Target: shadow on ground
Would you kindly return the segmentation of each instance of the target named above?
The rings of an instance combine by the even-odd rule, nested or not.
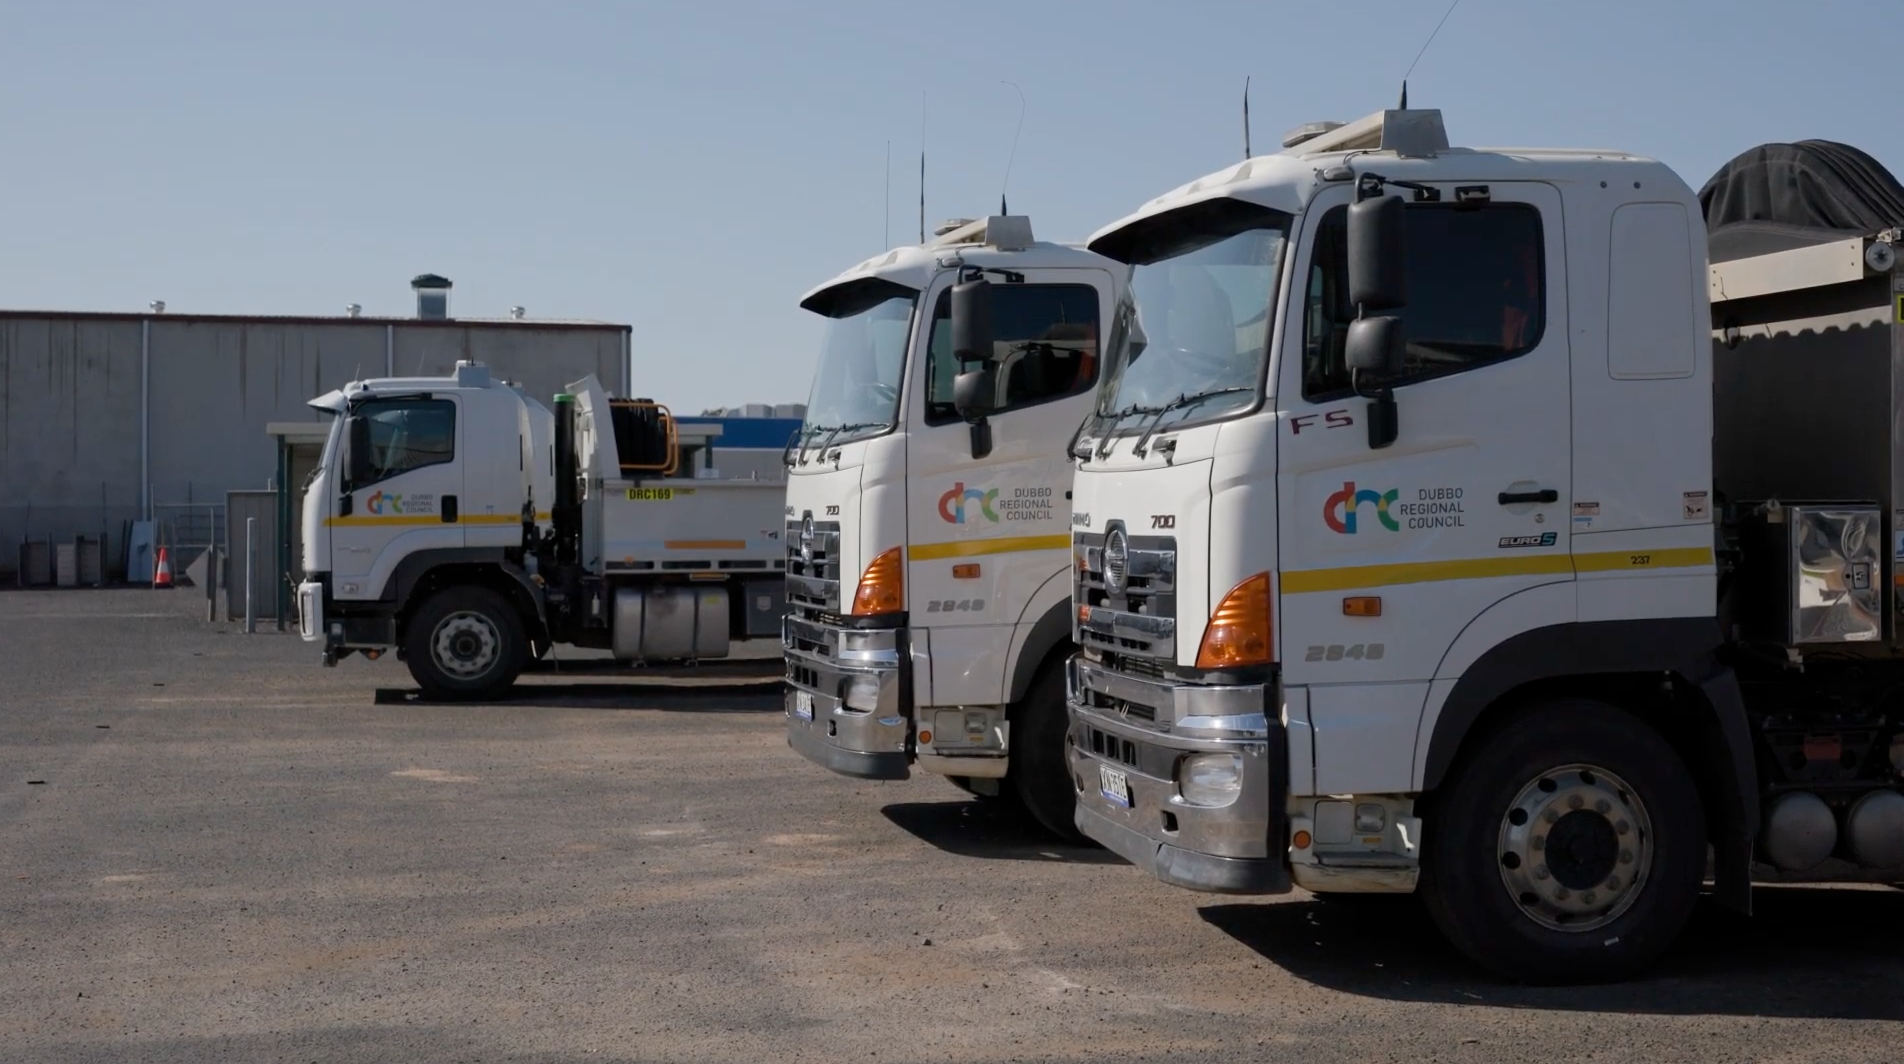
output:
[[[1904,1021],[1904,891],[1771,887],[1758,890],[1754,916],[1746,919],[1704,900],[1687,931],[1653,972],[1625,984],[1543,989],[1506,983],[1470,962],[1443,939],[1415,898],[1398,897],[1205,906],[1200,912],[1204,919],[1294,975],[1329,989],[1386,1000],[1632,1014],[1753,1016]]]
[[[1094,845],[1069,843],[1056,839],[1015,802],[1007,799],[977,799],[965,801],[899,803],[886,806],[880,811],[890,822],[941,850],[958,856],[989,859],[1082,864],[1123,864],[1122,859]]]
[[[716,714],[735,713],[758,714],[784,710],[778,678],[765,683],[706,682],[694,684],[636,681],[617,683],[583,682],[520,683],[498,698],[476,703],[437,703],[447,709],[478,705],[499,705],[610,710],[643,710]],[[377,688],[373,700],[380,705],[428,705],[417,688]]]

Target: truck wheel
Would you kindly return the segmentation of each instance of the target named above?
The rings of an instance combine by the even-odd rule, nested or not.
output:
[[[1021,803],[1045,829],[1067,842],[1083,845],[1089,841],[1075,827],[1075,793],[1066,761],[1065,744],[1068,725],[1062,664],[1047,664],[1032,683],[1012,722],[1008,779]]]
[[[1512,979],[1543,984],[1609,981],[1626,977],[1656,960],[1684,928],[1696,901],[1706,864],[1707,841],[1699,793],[1685,764],[1659,734],[1620,708],[1584,698],[1545,704],[1494,735],[1454,772],[1427,825],[1420,892],[1444,935],[1476,961]]]
[[[405,637],[405,660],[426,698],[442,700],[474,700],[490,697],[511,686],[522,670],[528,653],[528,641],[520,619],[512,605],[495,592],[479,587],[451,587],[435,594],[412,616]]]

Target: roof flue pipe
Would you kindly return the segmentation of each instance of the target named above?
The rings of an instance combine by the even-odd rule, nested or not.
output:
[[[444,320],[449,318],[449,296],[452,285],[450,279],[434,274],[422,274],[412,279],[411,285],[416,295],[418,320]]]

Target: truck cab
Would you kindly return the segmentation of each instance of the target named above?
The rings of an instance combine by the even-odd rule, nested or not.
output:
[[[1759,802],[1757,756],[1719,616],[1713,464],[1713,363],[1702,206],[1684,182],[1661,163],[1620,152],[1451,148],[1438,111],[1399,110],[1333,128],[1169,192],[1092,237],[1090,249],[1136,267],[1097,407],[1079,434],[1074,485],[1075,659],[1070,669],[1069,768],[1079,830],[1166,882],[1211,893],[1421,892],[1448,937],[1498,971],[1537,980],[1617,976],[1656,956],[1690,912],[1713,845],[1720,896],[1743,908]]]
[[[1100,373],[1103,329],[1123,296],[1126,267],[1082,249],[1034,240],[1026,216],[998,216],[947,225],[926,245],[898,248],[849,270],[806,295],[801,306],[828,319],[804,425],[789,446],[785,520],[788,614],[784,629],[789,744],[806,758],[843,775],[904,780],[916,764],[980,795],[1014,794],[1049,829],[1072,836],[1074,810],[1064,768],[1063,660],[1070,654],[1070,438],[1091,406]],[[954,303],[987,319],[983,335],[953,336]]]
[[[302,637],[323,644],[326,666],[355,653],[374,659],[394,650],[429,698],[491,698],[512,684],[526,665],[562,645],[605,651],[625,664],[690,663],[727,656],[733,642],[773,639],[781,621],[784,552],[779,525],[780,479],[721,475],[713,456],[725,428],[706,419],[685,425],[652,400],[611,397],[594,377],[583,378],[547,406],[466,360],[448,377],[369,379],[320,396],[309,405],[335,417],[325,450],[304,491],[303,532],[305,580],[297,594]]]

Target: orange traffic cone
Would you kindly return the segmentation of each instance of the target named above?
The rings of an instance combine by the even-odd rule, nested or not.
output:
[[[155,589],[164,588],[171,589],[174,585],[166,547],[162,546],[158,548],[157,563],[153,585]]]

